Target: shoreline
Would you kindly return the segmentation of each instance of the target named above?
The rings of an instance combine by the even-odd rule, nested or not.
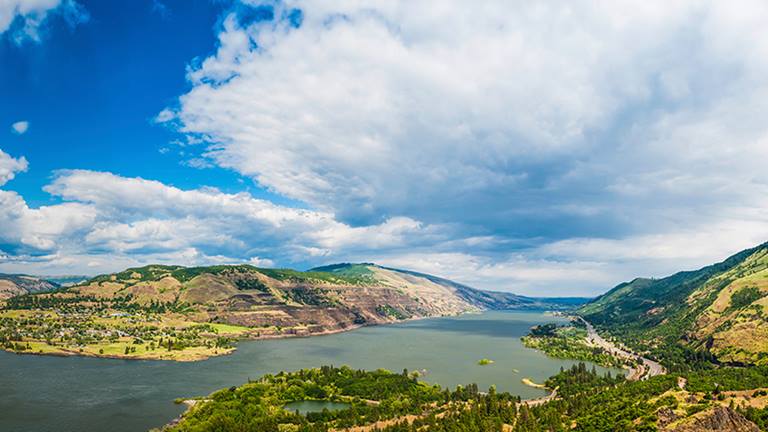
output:
[[[357,330],[361,328],[391,325],[429,319],[456,317],[480,314],[491,310],[469,310],[461,313],[416,317],[412,317],[401,320],[349,325],[341,328],[331,328],[317,332],[273,333],[257,336],[253,335],[259,332],[258,328],[253,328],[237,337],[237,343],[252,341],[290,339],[288,338],[306,338],[326,336]],[[207,360],[211,358],[235,354],[237,350],[237,344],[232,349],[220,354],[199,356],[188,358],[163,358],[157,355],[139,355],[101,354],[90,352],[82,352],[51,346],[57,350],[44,352],[34,351],[18,351],[0,348],[0,350],[11,354],[60,357],[81,357],[116,360],[153,361],[197,362]],[[541,310],[532,310],[555,315],[561,314],[566,315],[563,311]],[[528,309],[503,309],[498,311],[527,312],[533,311]],[[40,341],[28,341],[32,342],[42,342]]]
[[[364,327],[371,327],[389,325],[429,319],[455,317],[470,314],[478,314],[484,312],[483,310],[477,311],[473,310],[455,314],[450,314],[407,318],[402,320],[350,325],[342,328],[332,328],[317,332],[295,333],[276,333],[265,335],[251,336],[259,331],[255,327],[238,338],[237,343],[250,341],[273,340],[296,338],[309,338],[319,336],[327,336],[357,330]],[[54,351],[42,352],[29,350],[18,351],[0,348],[0,350],[10,354],[61,357],[82,357],[117,360],[154,361],[197,362],[207,360],[211,358],[234,354],[237,350],[237,346],[226,352],[219,354],[182,359],[176,358],[163,358],[156,356],[127,356],[111,354],[106,355],[90,352],[81,352],[50,346],[57,349]],[[41,341],[28,341],[32,343]]]
[[[533,379],[526,377],[521,379],[521,382],[526,385],[533,388],[542,389],[549,389],[543,384],[539,384],[531,380]]]

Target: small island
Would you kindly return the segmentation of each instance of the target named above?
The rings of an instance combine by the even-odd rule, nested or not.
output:
[[[487,358],[483,358],[477,362],[478,365],[483,366],[492,364],[495,362],[492,360]]]

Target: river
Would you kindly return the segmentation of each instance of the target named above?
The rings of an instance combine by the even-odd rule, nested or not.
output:
[[[394,371],[427,369],[423,380],[449,387],[475,382],[483,389],[496,384],[497,389],[530,398],[543,396],[546,392],[522,384],[521,379],[527,376],[540,383],[564,366],[569,367],[574,361],[551,359],[536,351],[522,347],[520,340],[532,325],[565,320],[540,312],[493,311],[478,314],[414,321],[384,326],[368,327],[334,335],[290,339],[240,342],[234,354],[193,363],[20,355],[0,351],[0,432],[29,431],[101,431],[122,432],[144,431],[164,424],[181,413],[184,407],[173,403],[174,398],[204,395],[221,388],[238,385],[267,373],[326,365],[345,365],[365,369],[386,368]],[[494,364],[481,366],[476,363],[483,358],[492,359]]]

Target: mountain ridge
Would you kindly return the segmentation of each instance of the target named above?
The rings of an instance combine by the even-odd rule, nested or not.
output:
[[[49,291],[55,290],[61,286],[59,283],[35,276],[24,274],[8,274],[0,273],[0,300],[2,300],[19,295]]]
[[[637,347],[654,353],[672,368],[701,361],[734,364],[768,364],[768,319],[768,242],[735,254],[722,261],[696,270],[682,271],[661,279],[638,278],[618,285],[604,294],[581,306],[577,312],[599,327]]]
[[[366,264],[339,264],[306,271],[261,268],[246,264],[197,267],[152,264],[94,277],[85,282],[46,293],[15,296],[0,303],[0,325],[0,343],[14,351],[30,350],[46,353],[182,360],[194,360],[227,353],[234,349],[229,339],[263,339],[330,334],[360,327],[430,317],[451,316],[488,309],[559,310],[572,309],[574,299],[541,300],[508,293],[482,291],[435,276]],[[66,335],[52,338],[62,328],[68,329]]]

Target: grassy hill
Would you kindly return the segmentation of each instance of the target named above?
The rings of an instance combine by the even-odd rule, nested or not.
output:
[[[579,309],[579,313],[598,326],[635,346],[652,352],[672,367],[706,361],[734,364],[768,364],[768,243],[738,253],[722,262],[693,271],[680,272],[662,279],[638,279],[621,284]]]

